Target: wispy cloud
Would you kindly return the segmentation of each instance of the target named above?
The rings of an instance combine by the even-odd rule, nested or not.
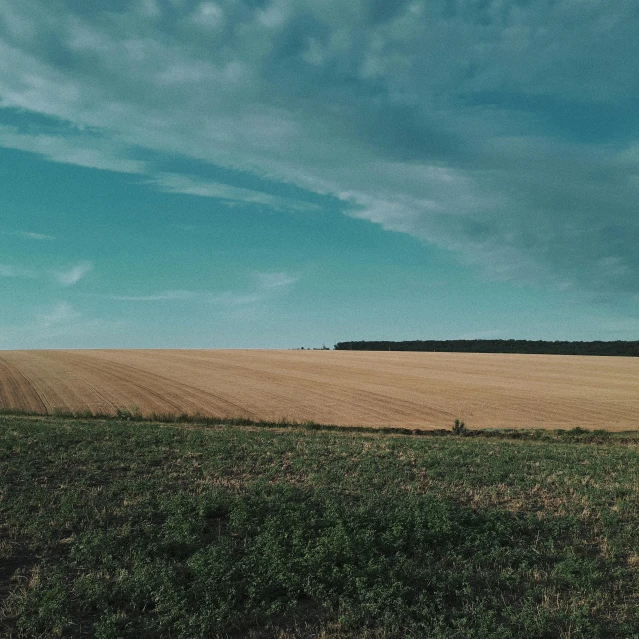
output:
[[[187,300],[195,298],[197,294],[196,292],[184,290],[170,290],[158,293],[145,295],[99,295],[103,299],[108,299],[116,301],[143,302],[166,301]]]
[[[258,285],[251,290],[242,292],[226,292],[219,294],[214,294],[210,296],[209,301],[214,304],[229,307],[241,307],[253,305],[271,300],[285,293],[288,288],[300,279],[299,277],[288,274],[284,272],[259,272],[254,274]]]
[[[122,302],[156,302],[189,301],[206,303],[227,306],[236,306],[250,304],[258,301],[264,298],[264,293],[262,290],[253,292],[240,292],[226,291],[219,293],[206,291],[170,290],[156,293],[134,295],[116,294],[92,294],[91,297],[96,297],[101,299]]]
[[[279,289],[290,286],[298,281],[299,277],[288,274],[284,272],[264,272],[262,273],[257,273],[256,276],[260,284],[263,289]]]
[[[76,264],[57,269],[53,269],[48,271],[29,267],[17,266],[9,264],[0,264],[0,277],[9,278],[28,278],[32,279],[39,278],[50,277],[63,286],[67,287],[76,284],[88,274],[93,268],[93,263],[89,261],[83,261]]]
[[[34,232],[18,231],[0,231],[0,235],[18,237],[25,239],[41,241],[52,241],[56,239],[55,237],[47,234]]]
[[[235,307],[249,306],[265,300],[264,294],[260,292],[236,292],[228,291],[222,293],[212,294],[207,298],[207,302],[215,306],[228,307],[230,308]]]
[[[63,286],[71,286],[76,284],[88,274],[93,268],[93,264],[87,260],[57,271],[53,274],[55,279]]]
[[[36,273],[32,269],[16,266],[4,264],[0,264],[0,277],[9,278],[32,278],[36,277]]]
[[[53,236],[41,233],[29,232],[17,232],[14,234],[23,238],[28,239],[42,241],[52,241],[57,239]]]
[[[201,179],[186,175],[169,173],[162,173],[148,181],[166,192],[176,193],[221,199],[227,201],[261,205],[278,210],[292,209],[297,210],[310,210],[317,209],[317,206],[291,199],[272,195],[259,191],[236,187],[215,181]]]
[[[63,301],[56,304],[51,308],[38,316],[37,321],[39,327],[44,328],[48,328],[67,323],[80,317],[80,313],[75,310],[69,303]]]
[[[28,314],[18,323],[2,325],[0,329],[0,349],[33,348],[64,348],[95,347],[97,338],[106,346],[113,344],[113,336],[123,329],[124,325],[122,321],[109,321],[94,317],[88,317],[66,301],[58,301],[48,305],[44,305]]]
[[[234,307],[245,306],[268,300],[274,296],[282,294],[285,290],[299,280],[299,277],[282,272],[259,272],[254,274],[257,284],[248,290],[213,292],[209,291],[177,290],[169,290],[153,293],[135,295],[119,294],[91,294],[91,297],[97,297],[101,299],[124,302],[165,302],[190,300],[196,302],[206,303],[224,307]]]
[[[147,166],[144,162],[126,157],[128,153],[124,145],[94,134],[83,133],[80,129],[70,132],[66,130],[56,133],[42,134],[34,134],[22,131],[16,127],[3,125],[0,128],[0,146],[13,149],[37,153],[54,162],[117,172],[137,174],[145,172]]]

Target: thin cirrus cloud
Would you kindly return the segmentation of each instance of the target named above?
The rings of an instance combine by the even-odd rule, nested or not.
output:
[[[196,297],[196,293],[192,291],[180,290],[170,290],[153,294],[143,295],[101,295],[102,298],[116,301],[135,302],[175,301],[192,299]]]
[[[12,350],[18,348],[50,348],[53,340],[57,347],[78,348],[78,340],[83,340],[87,347],[92,347],[95,343],[96,336],[106,334],[111,335],[124,327],[123,321],[108,321],[93,317],[87,317],[67,301],[56,301],[37,308],[33,314],[19,322],[12,324],[5,324],[0,334],[0,349]]]
[[[275,289],[279,289],[290,286],[298,281],[300,277],[282,272],[265,272],[263,273],[257,273],[256,276],[261,288],[268,290]]]
[[[84,167],[125,173],[140,174],[146,172],[146,164],[142,161],[126,157],[127,151],[125,146],[103,137],[64,127],[56,132],[34,134],[20,130],[17,126],[0,126],[0,146],[17,150],[37,153],[52,161],[64,164],[70,164]]]
[[[382,3],[357,0],[338,12],[332,0],[274,0],[270,3],[218,2],[160,4],[152,0],[132,2],[115,10],[96,12],[81,2],[5,0],[0,9],[0,107],[23,114],[37,114],[59,124],[34,132],[31,126],[0,127],[0,144],[39,153],[55,161],[139,174],[162,190],[282,208],[292,204],[268,194],[190,176],[154,172],[153,163],[137,160],[134,151],[186,157],[217,167],[231,168],[336,198],[345,213],[448,249],[492,278],[521,281],[616,299],[639,294],[639,215],[639,154],[639,78],[635,66],[639,23],[633,3],[578,3],[571,1],[457,3],[454,10],[446,0]]]
[[[29,232],[16,232],[15,235],[19,236],[26,239],[41,241],[54,241],[56,238],[53,236],[41,233]]]
[[[246,306],[263,302],[275,299],[280,296],[286,295],[294,284],[300,280],[299,276],[290,274],[283,272],[258,272],[254,274],[257,285],[253,289],[246,292],[227,292],[211,295],[210,302],[224,306],[233,307]]]
[[[96,295],[103,299],[125,302],[165,302],[189,300],[228,307],[244,306],[267,300],[285,292],[299,280],[298,276],[280,272],[258,272],[254,274],[256,285],[245,291],[224,291],[219,293],[207,291],[173,290],[167,290],[156,293],[137,295],[108,294]]]
[[[69,303],[64,301],[56,304],[46,311],[38,315],[37,322],[38,327],[43,328],[48,328],[63,325],[72,321],[80,317],[80,313],[75,310]]]
[[[17,266],[9,264],[0,264],[0,277],[7,278],[25,278],[34,279],[46,276],[50,276],[59,284],[65,287],[71,286],[76,284],[88,274],[93,268],[93,264],[87,260],[79,263],[55,270],[47,272],[29,267]]]
[[[189,291],[185,290],[173,291],[168,290],[155,293],[136,295],[108,294],[94,296],[103,299],[122,302],[131,302],[135,303],[187,301],[202,302],[224,306],[239,306],[253,303],[263,299],[263,295],[255,292],[249,293],[243,293],[226,291],[221,293],[213,293],[206,291]]]
[[[19,323],[4,325],[0,337],[0,349],[13,349],[22,347],[26,345],[40,344],[42,339],[46,345],[46,340],[52,337],[77,336],[79,329],[85,330],[88,326],[82,324],[81,315],[72,305],[65,301],[59,301],[39,307],[34,314]]]
[[[184,175],[168,173],[160,173],[152,179],[147,182],[154,185],[163,191],[170,193],[177,193],[215,198],[231,202],[238,202],[263,205],[275,210],[312,210],[318,208],[311,204],[273,195],[250,189],[240,188],[212,180],[206,180]]]
[[[33,269],[17,266],[5,264],[0,264],[0,277],[7,278],[32,278],[36,277],[36,273]]]
[[[17,237],[24,239],[30,240],[43,241],[53,241],[56,239],[54,236],[42,233],[37,232],[21,231],[0,231],[0,235],[6,236]]]
[[[93,264],[87,260],[54,272],[53,275],[54,279],[61,285],[66,287],[75,285],[89,273],[93,268]]]

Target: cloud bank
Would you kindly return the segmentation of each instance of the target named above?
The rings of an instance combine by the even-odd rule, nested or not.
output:
[[[36,152],[52,160],[141,175],[160,189],[282,208],[295,205],[274,194],[155,169],[156,158],[179,156],[258,177],[267,184],[289,183],[310,193],[332,196],[344,212],[455,252],[463,261],[480,266],[489,277],[537,284],[614,301],[639,294],[639,75],[636,70],[639,11],[631,0],[617,2],[560,0],[461,2],[446,0],[355,1],[346,3],[329,0],[123,1],[102,12],[78,0],[5,0],[0,8],[0,116],[7,120],[0,128],[0,145]]]

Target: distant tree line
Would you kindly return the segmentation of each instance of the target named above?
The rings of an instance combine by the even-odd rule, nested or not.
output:
[[[557,341],[500,339],[496,340],[477,339],[475,340],[424,340],[402,341],[351,341],[339,342],[334,346],[335,350],[400,351],[443,352],[488,353],[553,354],[567,355],[624,356],[639,357],[639,341]]]

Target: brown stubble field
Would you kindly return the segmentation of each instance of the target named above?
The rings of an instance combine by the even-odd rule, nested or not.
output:
[[[61,350],[57,351],[0,351],[0,407],[43,413],[89,410],[97,414],[138,407],[142,415],[182,413],[269,420],[310,421],[327,424],[419,428],[447,428],[459,417],[471,428],[602,428],[619,431],[639,428],[639,358],[536,355],[333,351],[238,350]]]

